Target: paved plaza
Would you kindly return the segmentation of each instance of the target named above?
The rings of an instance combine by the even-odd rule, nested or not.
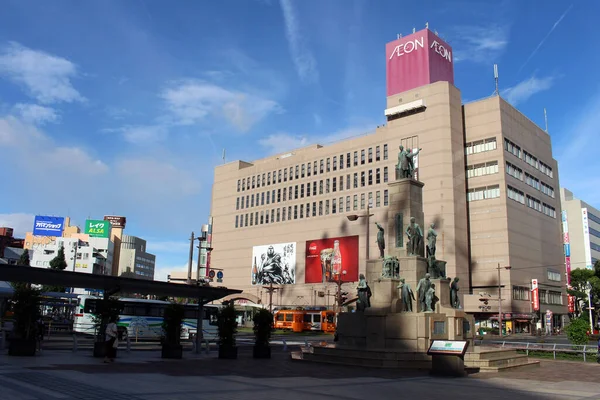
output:
[[[600,399],[600,364],[543,361],[540,368],[494,374],[473,374],[466,378],[454,379],[432,378],[425,372],[358,368],[354,367],[318,364],[290,360],[289,354],[280,348],[275,349],[271,360],[253,360],[250,348],[241,348],[238,360],[218,360],[215,353],[198,355],[184,353],[184,360],[162,360],[158,352],[151,351],[123,352],[115,364],[103,364],[101,360],[92,358],[89,352],[46,351],[34,358],[8,357],[4,352],[0,357],[0,400],[76,399],[101,400],[159,400],[284,399],[288,400],[303,399],[416,399],[507,399],[517,395],[519,399]]]

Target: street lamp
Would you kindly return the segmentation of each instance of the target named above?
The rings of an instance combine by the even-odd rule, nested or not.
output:
[[[502,327],[502,306],[501,285],[501,269],[500,264],[499,262],[497,267],[498,273],[498,294],[499,316],[499,334],[501,338],[503,336]],[[507,270],[511,270],[511,266],[505,266],[504,268]]]
[[[586,286],[588,297],[588,309],[589,313],[590,329],[590,334],[594,334],[593,322],[592,315],[592,295],[591,297],[592,286],[590,282],[586,282]]]
[[[352,222],[357,220],[360,218],[365,218],[367,219],[366,236],[366,260],[369,260],[369,217],[375,215],[370,213],[370,212],[372,205],[372,199],[369,199],[367,205],[367,213],[363,215],[355,215],[357,214],[349,215],[348,214],[347,219]]]

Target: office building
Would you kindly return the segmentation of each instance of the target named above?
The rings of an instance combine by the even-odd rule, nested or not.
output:
[[[497,300],[493,309],[482,309],[478,294],[483,291],[496,299],[501,285],[505,326],[513,331],[528,329],[539,315],[531,311],[529,286],[533,278],[549,289],[544,308],[551,308],[559,326],[566,311],[564,275],[548,277],[564,261],[560,227],[560,203],[554,192],[559,188],[557,166],[552,154],[550,136],[498,95],[463,105],[459,89],[454,86],[452,50],[442,39],[427,29],[389,43],[386,47],[387,81],[386,124],[367,134],[325,146],[316,144],[251,162],[235,161],[216,167],[212,198],[213,237],[210,267],[224,269],[225,285],[242,289],[249,300],[267,302],[266,283],[272,282],[280,287],[273,297],[276,305],[331,305],[336,287],[333,277],[345,281],[343,289],[354,294],[359,273],[364,273],[367,250],[371,259],[378,256],[376,221],[386,230],[389,199],[388,184],[394,180],[399,146],[420,151],[414,158],[415,177],[423,183],[424,233],[433,222],[438,232],[436,258],[447,261],[447,276],[460,278],[464,309],[475,314],[478,321],[489,321],[497,317]],[[392,237],[387,231],[386,247],[405,247],[406,236]],[[343,259],[338,275],[331,266],[339,258]],[[368,231],[365,218],[353,218],[371,213]],[[406,225],[410,215],[396,215]],[[498,283],[498,264],[501,268],[501,277]]]
[[[119,257],[119,268],[118,275],[121,276],[131,277],[141,279],[152,280],[154,279],[154,275],[156,256],[147,252],[146,251],[146,241],[137,237],[129,235],[122,235]]]
[[[600,211],[584,201],[576,198],[572,192],[565,188],[560,188],[560,196],[562,209],[563,231],[563,235],[565,247],[566,257],[570,257],[569,263],[571,268],[586,268],[591,269],[600,258]]]

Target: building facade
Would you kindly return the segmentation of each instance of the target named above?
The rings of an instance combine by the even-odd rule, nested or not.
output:
[[[591,269],[600,258],[600,211],[587,203],[575,197],[573,193],[567,189],[561,187],[560,196],[563,214],[563,225],[567,229],[563,229],[564,243],[569,245],[567,257],[570,257],[570,264],[571,268],[587,268]]]
[[[385,231],[389,201],[388,183],[394,181],[400,146],[420,152],[413,158],[415,178],[423,183],[424,233],[432,222],[438,232],[436,258],[447,261],[447,276],[460,279],[466,310],[478,314],[481,320],[491,318],[495,310],[481,310],[478,296],[469,296],[470,289],[498,294],[497,265],[502,265],[501,280],[504,312],[508,318],[531,322],[534,316],[529,307],[529,291],[521,292],[535,278],[556,289],[560,298],[552,308],[557,316],[566,313],[563,274],[558,282],[546,280],[546,269],[564,263],[560,227],[560,203],[553,192],[558,189],[558,175],[549,135],[498,96],[463,105],[460,92],[453,84],[451,48],[428,29],[387,44],[388,93],[385,114],[388,122],[368,134],[326,146],[314,145],[251,162],[237,161],[216,167],[212,196],[211,214],[213,221],[211,267],[223,269],[225,285],[245,290],[248,297],[268,302],[266,284],[272,282],[280,287],[273,297],[275,304],[288,306],[332,304],[338,280],[344,281],[343,289],[354,293],[358,274],[365,272],[366,259],[378,257],[376,221]],[[387,247],[405,247],[406,238],[385,234]],[[427,73],[413,80],[410,75]],[[359,217],[372,214],[369,219]]]
[[[146,251],[146,241],[137,237],[129,235],[122,235],[119,257],[119,270],[118,275],[136,278],[140,279],[153,280],[155,268],[156,256],[147,252]]]
[[[50,236],[38,236],[33,234],[33,232],[27,232],[24,243],[24,248],[32,250],[36,245],[43,245],[48,244],[54,241],[56,237]],[[64,222],[64,226],[62,232],[62,237],[68,238],[75,234],[79,234],[81,231],[79,227],[70,224],[70,217],[65,217]]]

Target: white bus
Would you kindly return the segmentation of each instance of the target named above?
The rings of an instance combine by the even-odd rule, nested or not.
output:
[[[120,308],[119,319],[117,323],[120,330],[124,329],[127,335],[132,339],[156,339],[161,337],[164,309],[171,303],[164,301],[129,298],[119,298]],[[86,295],[80,295],[74,316],[73,331],[94,336],[96,329],[93,319],[97,303],[103,299],[94,296]],[[215,340],[217,336],[217,313],[219,306],[215,305],[204,305],[204,311],[202,329],[204,338],[208,340]],[[197,320],[198,306],[192,304],[184,305],[184,318],[182,330],[182,338],[187,339],[197,331]]]

